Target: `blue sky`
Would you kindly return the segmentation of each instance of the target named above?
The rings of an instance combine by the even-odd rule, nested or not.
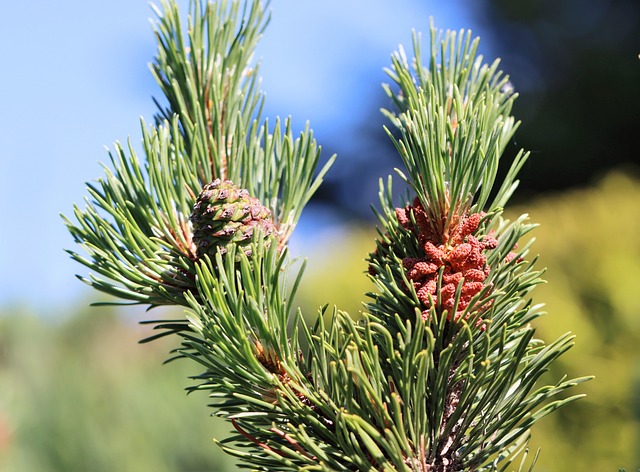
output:
[[[159,94],[147,66],[156,51],[149,21],[154,15],[146,0],[115,0],[104,2],[71,0],[56,2],[42,1],[7,1],[0,22],[0,98],[3,108],[0,118],[0,274],[0,307],[12,304],[26,305],[42,310],[57,309],[90,293],[73,275],[87,272],[69,259],[63,249],[74,247],[58,214],[71,215],[73,204],[85,198],[84,183],[103,175],[99,162],[107,162],[107,148],[115,141],[140,141],[139,122],[141,115],[150,121],[155,110],[151,98]],[[380,92],[380,82],[386,79],[382,71],[399,43],[410,44],[412,28],[427,32],[431,15],[438,27],[452,29],[475,27],[461,0],[449,2],[425,1],[337,0],[319,1],[272,0],[271,7],[273,17],[256,54],[262,62],[263,89],[267,92],[266,116],[291,116],[299,128],[308,119],[321,145],[324,138],[350,135]]]

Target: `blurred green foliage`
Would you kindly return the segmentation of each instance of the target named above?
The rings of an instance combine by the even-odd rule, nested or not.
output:
[[[365,257],[375,249],[374,240],[376,233],[375,228],[368,226],[345,226],[329,233],[315,246],[313,253],[303,255],[308,260],[298,294],[297,302],[306,318],[310,322],[317,316],[318,308],[328,304],[330,309],[326,311],[329,315],[334,306],[348,313],[353,318],[359,318],[363,309],[364,294],[375,289],[374,285],[366,275],[368,267]]]
[[[534,432],[533,446],[542,446],[542,454],[537,471],[614,470],[624,466],[628,471],[640,468],[640,298],[638,294],[640,283],[640,181],[631,169],[608,174],[593,188],[542,198],[525,207],[514,209],[514,213],[529,212],[533,221],[541,225],[534,233],[536,240],[534,251],[540,254],[540,266],[549,268],[544,278],[549,282],[534,291],[536,301],[546,303],[548,315],[537,321],[539,338],[551,339],[568,330],[577,335],[576,346],[555,364],[554,375],[595,375],[595,379],[579,387],[588,397],[552,414]]]
[[[161,365],[176,340],[163,340],[140,346],[137,341],[150,334],[149,328],[136,325],[136,318],[163,317],[167,314],[156,310],[140,315],[134,309],[82,308],[58,320],[7,309],[0,318],[0,470],[15,472],[84,471],[171,472],[236,470],[233,459],[224,455],[211,441],[212,437],[224,438],[228,426],[209,415],[204,395],[187,396],[182,388],[191,384],[187,377],[200,372],[186,360]],[[537,240],[532,252],[540,254],[539,267],[547,266],[547,283],[534,290],[535,300],[546,303],[549,314],[536,321],[540,338],[550,340],[569,330],[577,335],[576,346],[555,365],[553,377],[595,374],[596,379],[579,387],[588,397],[549,416],[534,430],[532,447],[543,447],[537,472],[596,471],[636,470],[640,464],[640,299],[637,294],[640,276],[640,181],[628,172],[614,172],[591,188],[539,198],[525,207],[509,209],[514,216],[527,211],[540,227],[533,232]],[[330,302],[358,317],[364,292],[370,290],[364,258],[373,247],[373,228],[349,228],[334,235],[309,255],[309,263],[298,300],[306,315],[313,316],[319,306]]]
[[[172,346],[169,340],[148,345],[137,344],[149,331],[117,315],[114,309],[84,307],[61,322],[35,317],[26,313],[6,313],[0,320],[0,470],[16,472],[75,472],[152,471],[157,472],[234,470],[233,460],[214,445],[211,438],[225,436],[226,426],[219,420],[210,418],[205,396],[196,394],[188,396],[182,388],[190,384],[187,376],[197,374],[190,363],[178,361],[162,366]]]

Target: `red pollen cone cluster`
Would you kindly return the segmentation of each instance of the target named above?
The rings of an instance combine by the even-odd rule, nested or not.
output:
[[[484,236],[481,241],[474,235],[484,214],[478,213],[461,216],[452,222],[449,236],[436,235],[421,202],[416,198],[413,205],[403,209],[397,208],[396,214],[401,225],[407,229],[418,232],[418,242],[425,256],[417,258],[404,258],[402,262],[409,280],[413,285],[419,299],[425,307],[422,314],[427,319],[431,305],[439,302],[439,309],[447,312],[447,319],[457,321],[461,318],[474,297],[486,287],[485,280],[489,273],[486,256],[482,251],[497,248],[497,240],[491,236]],[[440,293],[437,293],[438,275],[442,267],[443,274]],[[490,302],[480,303],[476,311],[483,311],[489,308]],[[418,228],[411,223],[409,215],[412,211]],[[461,292],[456,305],[456,293],[462,281]],[[478,319],[476,326],[484,327],[482,320]]]

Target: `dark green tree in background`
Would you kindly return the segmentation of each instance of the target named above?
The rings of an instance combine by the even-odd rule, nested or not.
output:
[[[221,1],[208,3],[192,2],[186,31],[174,1],[163,1],[156,25],[158,51],[152,69],[164,95],[153,125],[142,123],[144,158],[139,158],[131,147],[116,145],[104,177],[88,186],[89,199],[65,223],[85,254],[69,253],[92,272],[81,279],[105,293],[145,306],[173,305],[185,308],[184,318],[148,321],[158,332],[146,340],[177,335],[181,343],[174,355],[201,366],[192,389],[209,393],[215,414],[229,421],[235,433],[218,441],[223,450],[255,470],[532,471],[536,458],[527,449],[531,427],[541,418],[581,395],[566,396],[566,390],[587,378],[539,381],[552,364],[574,344],[568,333],[549,343],[537,338],[530,322],[541,314],[541,306],[531,302],[530,291],[542,281],[529,245],[521,239],[534,227],[524,215],[509,221],[502,212],[517,186],[517,175],[529,155],[522,150],[501,167],[500,159],[519,125],[510,113],[517,95],[496,61],[486,64],[469,32],[443,33],[431,28],[429,47],[423,50],[421,35],[415,35],[411,56],[401,49],[393,55],[386,92],[394,108],[384,112],[395,132],[388,131],[405,167],[397,173],[410,189],[398,205],[390,183],[380,185],[379,232],[366,261],[373,286],[359,321],[339,310],[321,306],[311,324],[296,307],[295,296],[304,269],[291,260],[287,244],[304,207],[321,184],[333,158],[319,171],[320,150],[309,128],[295,135],[288,121],[270,121],[262,116],[263,97],[253,51],[268,19],[261,1]]]
[[[484,0],[473,5],[475,16],[490,33],[490,40],[508,70],[516,87],[524,93],[514,109],[527,125],[518,135],[518,142],[535,151],[535,156],[524,171],[523,189],[529,194],[584,185],[611,168],[638,164],[640,108],[640,3],[634,0],[544,1],[526,3],[501,0]]]

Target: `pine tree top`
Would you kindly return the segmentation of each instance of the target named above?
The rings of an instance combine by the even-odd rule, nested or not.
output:
[[[193,389],[208,392],[215,414],[228,419],[236,432],[218,444],[254,470],[397,470],[401,471],[532,470],[525,460],[530,427],[545,415],[580,396],[565,397],[564,392],[586,378],[538,386],[539,379],[553,361],[573,345],[570,333],[549,344],[535,338],[530,322],[542,312],[528,295],[541,280],[528,244],[519,248],[518,241],[533,228],[524,215],[513,222],[503,218],[502,209],[517,186],[516,174],[529,154],[520,151],[502,182],[498,182],[499,162],[518,125],[510,114],[516,94],[497,62],[485,64],[469,31],[438,33],[432,25],[429,55],[423,63],[421,36],[415,34],[411,60],[402,48],[393,56],[386,90],[396,109],[384,111],[399,137],[390,132],[405,168],[397,171],[413,191],[396,207],[391,183],[380,185],[379,234],[368,257],[369,276],[375,285],[359,322],[338,309],[320,308],[312,327],[294,303],[303,270],[293,271],[286,244],[304,208],[334,160],[318,171],[321,150],[308,127],[295,137],[290,122],[262,118],[263,94],[259,91],[258,66],[252,59],[255,46],[269,19],[260,1],[192,2],[186,29],[174,1],[162,0],[155,28],[158,50],[152,69],[164,95],[154,125],[142,124],[144,157],[117,144],[103,178],[89,185],[85,208],[74,207],[75,222],[65,219],[69,230],[88,255],[69,254],[94,273],[83,281],[118,298],[146,305],[179,305],[187,308],[185,319],[149,321],[159,332],[146,340],[176,334],[182,341],[174,356],[198,362],[204,370]]]

